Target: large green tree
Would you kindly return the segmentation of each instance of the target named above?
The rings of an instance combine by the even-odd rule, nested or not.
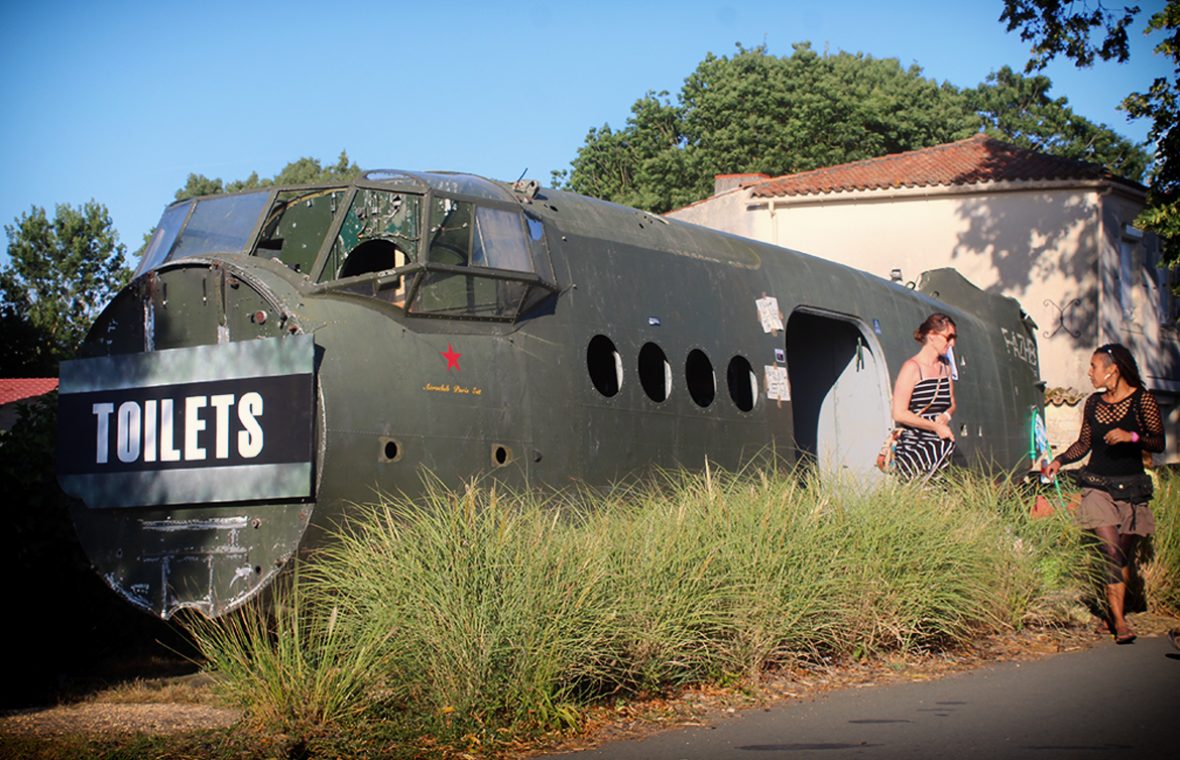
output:
[[[55,372],[58,361],[72,357],[94,318],[116,292],[128,281],[131,273],[125,265],[125,246],[120,243],[106,207],[92,200],[77,208],[63,204],[57,206],[54,218],[49,218],[45,209],[35,206],[5,227],[10,261],[0,272],[0,321],[5,349],[0,368],[5,375]]]
[[[675,101],[665,92],[650,92],[635,102],[624,128],[616,130],[607,125],[590,130],[569,171],[556,173],[555,180],[578,192],[661,212],[709,195],[715,174],[758,172],[780,175],[963,139],[983,129],[1018,144],[1106,164],[1119,173],[1138,179],[1147,160],[1142,149],[1108,130],[1072,114],[1064,98],[1051,99],[1047,77],[1028,78],[1004,69],[976,88],[964,90],[925,77],[918,66],[903,67],[896,59],[878,59],[862,54],[816,52],[808,43],[798,43],[790,56],[771,56],[764,46],[749,49],[739,46],[732,57],[708,55],[686,79]]]
[[[1180,0],[1168,0],[1165,6],[1148,19],[1143,33],[1162,33],[1162,39],[1153,51],[1168,60],[1172,72],[1170,77],[1158,77],[1144,90],[1130,93],[1121,104],[1131,118],[1150,118],[1152,125],[1148,136],[1157,148],[1150,174],[1147,206],[1137,222],[1158,235],[1162,243],[1165,260],[1175,267],[1180,263]],[[1056,56],[1063,56],[1081,67],[1091,66],[1097,59],[1124,62],[1129,58],[1128,29],[1140,12],[1139,6],[1125,6],[1117,11],[1106,8],[1100,0],[1063,3],[1058,0],[1004,0],[1000,20],[1006,23],[1008,31],[1018,31],[1022,40],[1034,43],[1026,71],[1042,70]]]
[[[349,160],[346,150],[342,151],[335,164],[324,166],[315,158],[303,157],[289,163],[272,178],[260,178],[256,171],[244,179],[226,182],[219,178],[209,178],[200,174],[189,174],[185,186],[176,191],[176,200],[205,195],[227,193],[276,185],[329,183],[350,181],[361,173],[361,168]]]

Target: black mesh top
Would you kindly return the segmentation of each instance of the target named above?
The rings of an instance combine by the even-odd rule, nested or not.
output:
[[[1064,464],[1075,462],[1090,452],[1090,458],[1085,469],[1097,474],[1108,475],[1129,475],[1143,472],[1142,452],[1162,452],[1165,446],[1165,439],[1159,407],[1151,394],[1139,388],[1123,400],[1112,404],[1101,399],[1102,393],[1095,393],[1088,398],[1084,410],[1082,426],[1079,439],[1057,458]],[[1140,435],[1138,443],[1127,442],[1110,445],[1104,441],[1105,434],[1116,427]]]

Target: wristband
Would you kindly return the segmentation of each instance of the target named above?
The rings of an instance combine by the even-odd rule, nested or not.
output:
[[[1140,439],[1140,435],[1136,432],[1132,432],[1131,435],[1131,442],[1134,443],[1139,443]]]

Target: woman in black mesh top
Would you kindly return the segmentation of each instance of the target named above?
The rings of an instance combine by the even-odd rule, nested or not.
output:
[[[1166,446],[1161,416],[1155,398],[1143,388],[1137,364],[1127,348],[1119,344],[1107,344],[1096,350],[1090,361],[1089,377],[1093,386],[1104,390],[1090,396],[1085,405],[1079,439],[1051,462],[1045,473],[1054,477],[1062,465],[1080,460],[1088,452],[1090,456],[1085,473],[1107,479],[1110,484],[1144,475],[1144,452],[1161,452]],[[1103,487],[1084,487],[1077,516],[1080,526],[1096,534],[1106,559],[1108,572],[1106,590],[1110,613],[1108,625],[1119,644],[1130,644],[1135,638],[1124,620],[1125,593],[1138,537],[1154,534],[1154,517],[1146,499],[1119,500]]]

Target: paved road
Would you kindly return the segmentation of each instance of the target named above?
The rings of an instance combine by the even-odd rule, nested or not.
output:
[[[1163,637],[1141,638],[1131,646],[1100,645],[1088,651],[1062,654],[1033,662],[1001,664],[935,681],[843,690],[809,702],[787,703],[766,711],[754,711],[705,727],[665,732],[640,740],[610,743],[595,750],[552,757],[570,759],[759,760],[817,758],[825,760],[915,758],[947,758],[954,760],[1010,758],[1088,758],[1180,759],[1180,656]]]

